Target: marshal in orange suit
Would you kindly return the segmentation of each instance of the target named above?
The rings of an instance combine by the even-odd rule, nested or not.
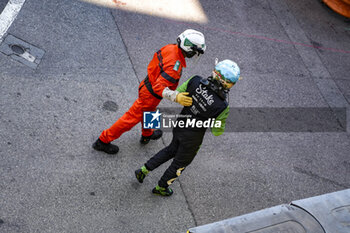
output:
[[[206,48],[204,35],[202,33],[192,29],[187,29],[177,37],[177,44],[170,44],[163,47],[155,53],[153,58],[149,64],[147,70],[148,76],[139,84],[139,93],[137,99],[126,113],[120,118],[109,128],[104,130],[99,137],[93,144],[93,149],[110,154],[117,154],[120,148],[116,145],[110,143],[119,138],[124,132],[128,131],[137,124],[143,120],[143,112],[148,111],[155,111],[162,98],[165,98],[178,103],[184,106],[188,106],[192,105],[192,98],[185,95],[189,94],[185,92],[180,93],[176,90],[182,73],[182,69],[187,66],[185,58],[191,58],[195,55],[203,55]],[[142,126],[142,133],[140,143],[146,144],[151,140],[158,140],[162,135],[162,130],[144,129]]]

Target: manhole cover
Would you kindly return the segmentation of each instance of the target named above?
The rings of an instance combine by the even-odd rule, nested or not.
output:
[[[1,52],[15,60],[31,68],[36,69],[40,62],[45,52],[45,51],[9,34],[0,45],[0,52]]]
[[[18,45],[11,45],[10,47],[13,52],[18,54],[20,55],[24,54],[25,50],[22,46]]]

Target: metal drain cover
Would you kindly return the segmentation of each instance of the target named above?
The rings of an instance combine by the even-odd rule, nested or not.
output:
[[[0,46],[0,52],[25,65],[33,69],[36,69],[40,62],[45,52],[45,51],[34,46],[14,36],[9,34],[6,37]]]
[[[14,44],[16,45],[11,45],[10,47],[12,51],[16,54],[21,55],[25,53],[25,48],[21,47],[23,46],[18,45]]]

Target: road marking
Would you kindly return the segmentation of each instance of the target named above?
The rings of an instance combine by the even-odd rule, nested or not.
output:
[[[15,19],[22,7],[25,1],[26,0],[9,0],[9,1],[3,11],[0,15],[0,43],[2,42],[3,38],[9,28]]]

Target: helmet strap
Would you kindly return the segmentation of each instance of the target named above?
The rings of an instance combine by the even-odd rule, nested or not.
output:
[[[177,44],[180,49],[181,40],[178,36],[177,40]]]

